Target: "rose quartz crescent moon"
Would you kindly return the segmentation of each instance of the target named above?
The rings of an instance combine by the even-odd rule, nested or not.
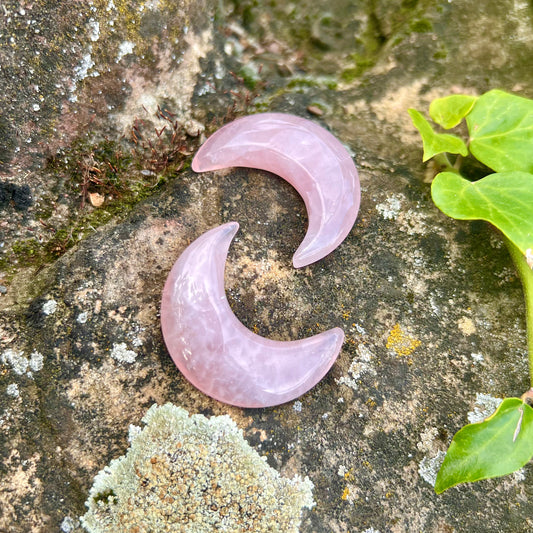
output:
[[[234,315],[225,295],[224,284],[224,270],[229,246],[239,227],[236,222],[231,222],[207,231],[187,247],[173,266],[164,286],[161,307],[161,321],[163,336],[170,355],[181,372],[193,385],[206,394],[222,402],[241,407],[266,407],[288,402],[305,393],[323,378],[338,356],[344,340],[343,329],[334,328],[308,338],[294,341],[276,341],[259,336],[247,329]]]
[[[276,174],[290,183],[302,197],[306,206],[309,221],[306,236],[292,258],[296,268],[308,265],[326,256],[344,240],[352,228],[358,213],[360,202],[360,186],[357,169],[350,155],[337,138],[325,129],[310,121],[293,115],[281,113],[261,113],[240,118],[220,128],[200,147],[193,160],[192,167],[195,172],[211,171],[231,167],[249,167],[268,171]]]

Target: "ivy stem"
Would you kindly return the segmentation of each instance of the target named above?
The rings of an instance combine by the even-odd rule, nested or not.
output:
[[[442,170],[457,173],[459,173],[459,169],[454,167],[449,158],[447,153],[443,152],[435,155],[433,159]]]
[[[533,390],[533,271],[527,263],[524,255],[517,246],[513,244],[510,240],[504,237],[505,242],[514,263],[516,267],[521,280],[525,296],[526,314],[527,340],[529,363],[530,382]]]

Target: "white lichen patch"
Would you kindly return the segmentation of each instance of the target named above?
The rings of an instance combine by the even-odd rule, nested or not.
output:
[[[518,482],[522,482],[525,481],[526,477],[525,470],[526,469],[522,468],[512,473],[513,478]]]
[[[44,358],[42,354],[36,351],[35,351],[30,355],[29,364],[30,369],[35,372],[42,370],[42,369],[44,365]]]
[[[438,431],[436,427],[429,427],[422,432],[420,436],[420,440],[417,444],[418,449],[424,452],[430,452],[434,446],[434,442],[438,435]]]
[[[49,315],[54,314],[57,309],[57,303],[54,299],[50,299],[43,304],[42,309],[42,310],[45,315]]]
[[[16,383],[12,383],[7,386],[6,391],[7,395],[14,397],[14,398],[19,397],[20,393],[19,392],[18,386]]]
[[[494,413],[499,406],[503,399],[493,397],[487,394],[481,393],[477,393],[476,398],[475,405],[473,411],[468,412],[467,416],[469,423],[473,423],[482,422],[486,418]]]
[[[364,374],[376,375],[376,371],[371,364],[371,360],[373,356],[370,350],[363,344],[358,344],[357,351],[358,357],[354,358],[348,370],[348,375],[341,377],[335,381],[339,384],[347,385],[354,390],[357,390],[359,386],[358,381]]]
[[[12,349],[8,349],[2,353],[0,360],[3,364],[10,367],[16,375],[26,375],[31,378],[32,376],[32,371],[35,372],[42,370],[44,363],[44,358],[42,354],[36,351],[31,354],[29,359],[25,356],[23,351],[17,351]]]
[[[130,432],[131,446],[125,455],[113,461],[97,475],[86,503],[89,510],[80,520],[89,533],[122,533],[134,531],[201,533],[222,532],[272,532],[297,533],[303,508],[310,508],[314,505],[311,480],[297,476],[292,479],[283,478],[244,440],[242,432],[228,415],[207,418],[202,415],[189,416],[187,411],[170,403],[163,406],[152,405],[143,419],[145,429]]]
[[[421,460],[418,471],[421,477],[428,483],[434,487],[436,480],[438,472],[443,462],[446,455],[446,452],[439,450],[436,455],[432,457],[426,456]]]
[[[61,532],[66,533],[71,533],[75,531],[80,525],[78,520],[72,518],[67,516],[63,520],[60,525],[60,528]]]
[[[111,355],[113,358],[120,362],[127,363],[134,363],[138,354],[134,351],[128,349],[126,343],[115,343],[112,348]]]
[[[100,37],[100,25],[98,21],[94,19],[91,18],[88,23],[89,37],[91,41],[96,42]]]
[[[483,354],[479,353],[471,353],[471,357],[473,361],[474,364],[480,364],[484,362],[484,358]]]
[[[29,361],[24,355],[24,351],[17,351],[9,349],[4,351],[1,358],[2,363],[10,367],[15,373],[19,375],[23,375],[27,370],[29,365]]]
[[[340,477],[344,477],[348,471],[348,470],[344,465],[340,465],[338,469],[337,473]]]
[[[117,57],[116,62],[119,63],[123,57],[127,55],[132,54],[135,47],[135,43],[126,40],[121,43],[120,43]]]
[[[403,195],[396,195],[388,198],[382,203],[376,205],[376,209],[384,219],[389,220],[395,219],[397,217],[401,210]]]

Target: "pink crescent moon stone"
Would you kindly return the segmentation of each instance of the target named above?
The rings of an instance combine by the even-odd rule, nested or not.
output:
[[[360,203],[360,185],[357,170],[351,156],[337,138],[323,128],[310,121],[293,115],[280,113],[263,113],[243,117],[224,126],[213,134],[199,149],[192,162],[192,169],[197,172],[211,171],[231,167],[246,167],[264,170],[277,174],[291,184],[299,192],[305,203],[309,220],[307,234],[292,258],[296,268],[308,265],[326,256],[342,242],[349,233],[356,219]]]
[[[312,337],[294,341],[275,341],[258,336],[246,328],[234,315],[225,296],[224,283],[224,270],[229,246],[238,228],[237,222],[230,222],[206,232],[187,247],[174,265],[165,283],[161,306],[161,322],[164,339],[170,355],[181,372],[193,385],[206,394],[222,402],[242,407],[266,407],[288,402],[305,393],[323,378],[335,361],[343,344],[344,334],[340,328],[334,328]]]

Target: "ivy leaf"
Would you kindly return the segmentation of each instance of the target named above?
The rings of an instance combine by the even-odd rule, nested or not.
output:
[[[492,169],[498,172],[517,170],[533,173],[533,100],[521,97],[498,90],[491,90],[478,98],[472,110],[466,117],[470,138],[470,150],[477,159]]]
[[[429,113],[433,121],[446,129],[452,128],[459,124],[464,117],[471,111],[477,99],[476,97],[467,95],[453,95],[436,99],[431,102],[429,109]]]
[[[533,174],[517,171],[491,174],[475,182],[470,182],[454,172],[443,172],[438,174],[432,182],[431,193],[434,202],[440,210],[450,217],[463,220],[481,219],[490,222],[495,226],[525,255],[527,250],[533,248]]]
[[[422,138],[424,151],[423,160],[424,162],[437,154],[445,152],[456,154],[460,154],[464,156],[468,155],[468,150],[463,140],[455,135],[447,134],[440,134],[435,132],[429,123],[420,112],[414,109],[409,109],[408,111],[414,125],[418,130]]]
[[[455,434],[437,476],[435,490],[437,494],[460,483],[471,482],[505,475],[514,472],[529,462],[533,455],[533,409],[519,398],[506,398],[500,405],[494,414],[482,422],[466,425]]]

